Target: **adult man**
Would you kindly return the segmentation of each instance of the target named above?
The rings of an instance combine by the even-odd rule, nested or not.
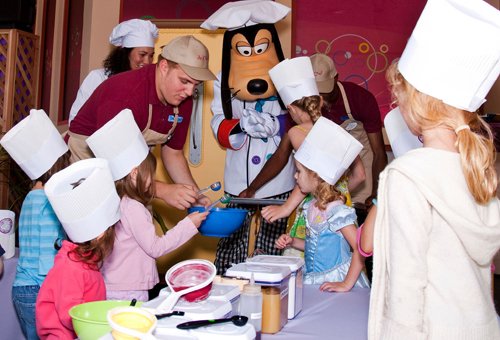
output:
[[[387,158],[382,133],[382,123],[378,106],[375,97],[368,91],[359,85],[349,82],[338,82],[338,74],[332,59],[327,55],[318,53],[310,57],[313,67],[319,91],[324,100],[322,115],[342,126],[364,145],[361,156],[365,169],[367,181],[352,193],[352,201],[362,208],[371,206],[373,197],[376,197],[379,173],[387,166]]]
[[[210,200],[203,195],[200,199],[197,194],[198,188],[193,178],[182,150],[184,145],[191,116],[191,101],[186,101],[193,93],[197,85],[202,81],[216,79],[208,67],[208,50],[201,42],[192,36],[181,36],[174,39],[165,46],[156,65],[148,65],[132,72],[125,72],[109,78],[98,87],[80,110],[70,126],[68,144],[73,161],[93,156],[84,140],[125,108],[132,110],[135,119],[148,145],[162,144],[161,154],[164,166],[175,185],[168,185],[156,181],[157,196],[176,208],[184,209],[196,202],[205,204]]]

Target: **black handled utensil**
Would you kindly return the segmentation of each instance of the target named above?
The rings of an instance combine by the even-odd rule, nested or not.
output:
[[[135,298],[131,300],[130,306],[135,306],[137,302],[137,298],[136,300]]]
[[[213,325],[230,322],[237,326],[243,326],[248,322],[248,317],[239,315],[235,315],[230,318],[218,319],[206,320],[190,321],[182,323],[177,325],[177,328],[186,330]]]
[[[161,314],[157,314],[155,315],[158,320],[164,318],[172,316],[182,316],[186,313],[183,311],[173,311],[173,312]]]

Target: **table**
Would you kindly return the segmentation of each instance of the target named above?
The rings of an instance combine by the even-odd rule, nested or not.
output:
[[[12,292],[12,285],[15,278],[16,270],[19,254],[19,250],[17,247],[15,256],[4,261],[4,270],[3,274],[0,278],[0,329],[1,333],[0,338],[5,339],[11,339],[16,340],[25,338],[22,333],[21,329],[12,301],[11,290]]]
[[[262,334],[262,339],[272,340],[279,339],[293,340],[316,339],[324,339],[329,338],[334,339],[367,340],[367,329],[370,293],[370,289],[366,288],[354,288],[348,293],[339,293],[323,292],[319,291],[319,285],[304,285],[303,310],[293,319],[288,321],[281,331],[275,334]]]

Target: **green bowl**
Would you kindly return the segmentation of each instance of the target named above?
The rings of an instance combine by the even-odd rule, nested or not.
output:
[[[131,301],[119,301],[107,300],[105,301],[97,301],[80,304],[75,306],[70,309],[69,313],[72,318],[72,322],[75,332],[80,340],[93,340],[98,339],[111,331],[111,328],[107,321],[107,312],[114,307],[125,306],[129,306]],[[140,306],[143,303],[138,301],[136,307]]]

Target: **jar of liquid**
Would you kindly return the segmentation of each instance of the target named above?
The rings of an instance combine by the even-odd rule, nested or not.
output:
[[[248,317],[250,323],[254,326],[256,333],[256,339],[258,340],[261,338],[262,320],[262,297],[261,286],[254,283],[253,274],[249,283],[244,285],[240,296],[239,309],[239,314],[243,315]]]

